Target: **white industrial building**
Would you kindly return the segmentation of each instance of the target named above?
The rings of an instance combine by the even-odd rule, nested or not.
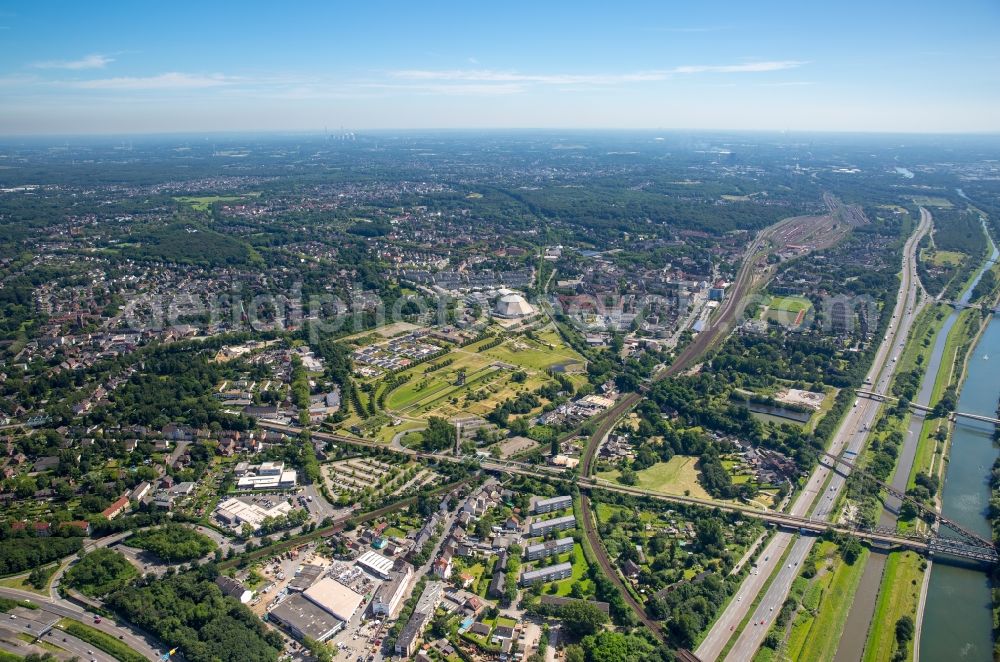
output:
[[[373,551],[368,551],[361,556],[356,560],[356,564],[365,570],[382,579],[387,579],[392,571],[394,565],[394,561],[379,554]]]
[[[402,599],[413,573],[413,567],[408,563],[403,563],[401,568],[392,572],[387,580],[376,591],[371,604],[371,611],[375,616],[391,617],[395,612]]]
[[[317,582],[303,593],[308,600],[344,622],[349,622],[365,598],[350,588],[331,578],[327,577]]]
[[[234,528],[238,528],[247,523],[256,531],[267,517],[273,517],[285,516],[292,510],[292,506],[284,499],[268,510],[254,503],[247,503],[236,498],[229,498],[219,504],[216,509],[215,514],[218,519],[225,524]]]
[[[252,466],[238,478],[237,487],[241,490],[269,490],[286,489],[295,487],[297,480],[296,470],[290,469],[285,470],[283,462],[264,462],[258,466]]]
[[[323,643],[345,626],[345,622],[337,618],[324,609],[299,594],[295,594],[284,600],[268,613],[268,620],[284,625],[298,640],[310,638]]]

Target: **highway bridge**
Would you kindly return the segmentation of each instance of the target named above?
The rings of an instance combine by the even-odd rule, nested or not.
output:
[[[948,305],[957,309],[967,309],[971,308],[980,309],[984,309],[991,313],[1000,313],[1000,306],[989,308],[985,308],[985,306],[981,304],[975,304],[967,302],[955,301],[943,301]]]
[[[891,403],[898,402],[898,398],[891,396],[864,389],[856,389],[857,395],[878,401]],[[953,418],[959,417],[993,424],[994,425],[1000,425],[1000,419],[987,416],[961,412],[952,412],[949,416]],[[910,401],[909,405],[911,409],[925,413],[934,412],[933,408]]]
[[[819,535],[829,530],[865,540],[876,546],[909,549],[925,555],[942,555],[991,564],[1000,563],[1000,556],[992,543],[962,528],[921,504],[917,504],[918,508],[958,534],[958,538],[945,537],[936,533],[925,535],[916,533],[906,534],[877,527],[862,527],[764,509],[740,503],[661,493],[650,490],[615,484],[598,478],[577,476],[562,468],[534,465],[512,460],[482,459],[478,464],[484,471],[528,476],[545,480],[557,479],[575,482],[583,490],[602,490],[679,504],[692,505],[745,515],[803,534]],[[396,452],[414,458],[436,461],[465,462],[466,458],[449,455],[420,452],[412,449],[396,448],[378,442],[342,435],[312,431],[312,438]],[[261,420],[257,423],[262,427],[297,435],[302,430],[294,426]],[[829,456],[831,467],[841,463],[862,475],[866,474],[841,458]],[[914,502],[906,494],[897,493],[898,497],[905,501]]]

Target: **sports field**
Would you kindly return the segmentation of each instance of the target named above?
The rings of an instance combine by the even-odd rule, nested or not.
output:
[[[770,298],[762,312],[762,318],[775,321],[785,326],[797,326],[802,323],[812,306],[811,302],[807,298],[796,296],[788,296],[780,297],[776,296]]]

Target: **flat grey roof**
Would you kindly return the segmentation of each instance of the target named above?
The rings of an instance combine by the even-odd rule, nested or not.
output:
[[[534,521],[531,525],[532,530],[554,526],[564,524],[570,522],[575,522],[575,516],[571,514],[545,520]]]
[[[540,499],[535,502],[535,506],[552,504],[562,502],[567,500],[571,501],[572,497],[568,495],[562,495],[558,496],[548,498]]]
[[[572,564],[567,562],[543,568],[525,572],[522,575],[522,580],[529,580],[544,577],[564,571],[572,571]]]
[[[270,612],[269,616],[309,637],[320,641],[328,637],[343,625],[344,621],[338,619],[322,608],[307,599],[301,594],[294,594],[283,601]]]

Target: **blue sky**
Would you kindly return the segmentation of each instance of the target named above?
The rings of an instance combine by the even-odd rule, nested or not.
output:
[[[1000,131],[1000,3],[995,0],[790,2],[453,2],[95,2],[7,2],[0,5],[0,134],[290,130],[405,128],[649,128],[953,132]]]

